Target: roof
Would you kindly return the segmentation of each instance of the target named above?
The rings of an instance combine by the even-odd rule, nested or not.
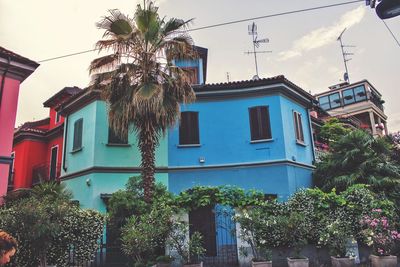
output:
[[[303,89],[287,79],[286,79],[284,75],[280,75],[274,77],[258,79],[246,80],[229,82],[198,85],[193,86],[196,93],[205,92],[209,92],[213,91],[214,92],[223,91],[228,89],[230,90],[239,92],[241,89],[264,86],[282,84],[287,86],[293,89],[299,94],[304,97],[310,100],[314,100],[314,97]]]
[[[282,93],[297,100],[305,105],[310,107],[317,103],[312,95],[293,83],[287,79],[282,75],[278,76],[254,80],[247,80],[221,83],[194,85],[193,88],[196,94],[196,99],[203,99],[207,98],[215,99],[219,97],[227,98],[231,96],[236,97],[240,96],[261,95],[277,93]],[[73,112],[78,109],[79,109],[95,100],[100,100],[100,90],[93,90],[86,88],[73,96],[63,103],[61,107],[61,114],[64,116]]]
[[[30,75],[32,74],[39,65],[38,63],[4,48],[0,46],[0,71],[4,72],[8,76],[12,78],[16,79],[22,82]]]
[[[50,118],[46,118],[41,120],[31,122],[27,122],[22,125],[16,129],[15,128],[14,135],[14,144],[26,139],[42,141],[46,141],[49,140],[55,136],[63,136],[63,129],[64,125],[63,123],[51,129],[45,129],[39,127],[42,126],[49,125],[50,121]]]
[[[10,57],[14,60],[19,62],[36,68],[37,67],[41,64],[22,56],[15,53],[0,46],[0,57]]]
[[[56,105],[60,104],[64,97],[67,97],[75,95],[82,91],[82,89],[78,87],[74,86],[72,87],[65,87],[61,90],[55,94],[43,103],[44,107],[53,107]]]

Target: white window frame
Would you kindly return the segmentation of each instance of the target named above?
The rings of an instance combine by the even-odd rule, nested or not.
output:
[[[51,171],[52,155],[52,151],[56,146],[57,148],[56,160],[55,165],[56,170],[55,176],[57,176],[57,172],[58,156],[59,150],[59,146],[58,144],[53,146],[52,146],[50,150],[50,154],[49,167],[49,172],[48,177],[50,180]]]

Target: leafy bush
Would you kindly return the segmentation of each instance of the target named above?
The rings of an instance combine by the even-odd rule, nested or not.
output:
[[[0,209],[0,227],[10,233],[17,238],[19,245],[14,262],[14,266],[22,267],[37,266],[46,266],[46,264],[57,264],[57,266],[68,266],[69,254],[71,249],[74,249],[76,254],[76,260],[83,263],[91,260],[98,247],[98,241],[103,231],[104,217],[96,211],[87,210],[83,210],[66,200],[63,190],[59,191],[60,195],[55,191],[51,194],[47,194],[50,188],[57,188],[53,185],[45,185],[20,199],[13,199]]]
[[[360,222],[363,229],[361,232],[363,235],[365,243],[369,246],[372,246],[374,254],[380,256],[390,255],[393,248],[396,240],[400,240],[400,233],[396,231],[388,218],[382,214],[382,209],[373,209],[370,215],[366,215],[362,218]]]

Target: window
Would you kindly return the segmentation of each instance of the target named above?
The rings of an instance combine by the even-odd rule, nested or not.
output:
[[[56,123],[60,122],[61,116],[59,112],[56,112],[55,120],[55,124]]]
[[[82,138],[83,124],[83,120],[82,118],[75,121],[74,126],[73,146],[73,149],[71,150],[75,151],[81,149],[82,145]]]
[[[108,137],[108,144],[128,144],[128,135],[127,133],[122,137],[116,134],[114,130],[110,127],[109,126]]]
[[[261,140],[265,140],[270,139],[272,138],[271,131],[269,114],[269,110],[268,106],[260,106],[256,107],[253,107],[249,109],[250,122],[251,138],[252,141]]]
[[[57,175],[57,164],[58,150],[58,146],[55,146],[51,148],[50,164],[50,168],[49,175],[50,180],[55,180],[55,179]]]
[[[14,172],[15,160],[15,152],[14,150],[11,154],[12,162],[12,172]]]
[[[181,114],[181,118],[179,130],[179,144],[181,145],[200,144],[199,139],[198,113],[199,112],[182,112]]]
[[[189,68],[184,68],[185,70],[185,72],[189,79],[191,85],[192,84],[199,84],[198,77],[198,69],[196,68],[192,68],[193,67]]]
[[[347,89],[342,92],[343,96],[344,105],[350,104],[355,102],[354,92],[353,89]]]
[[[341,102],[339,93],[335,93],[327,96],[323,96],[318,98],[319,104],[322,109],[326,110],[336,108],[340,106],[341,106]]]
[[[335,93],[330,95],[329,94],[330,104],[330,105],[332,109],[337,107],[341,106],[341,103],[339,93]]]
[[[354,88],[355,101],[357,102],[366,100],[366,96],[365,87],[362,85]]]
[[[319,104],[322,109],[326,110],[330,109],[329,98],[329,96],[322,96],[324,97],[320,97],[319,100]]]
[[[295,132],[296,140],[297,142],[304,143],[304,137],[302,123],[301,114],[298,112],[295,111],[293,112],[294,116]]]

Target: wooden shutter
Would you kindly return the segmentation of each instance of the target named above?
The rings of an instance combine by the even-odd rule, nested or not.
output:
[[[181,121],[179,131],[179,144],[183,145],[188,144],[199,144],[199,133],[198,116],[198,112],[182,112],[181,115]]]
[[[250,118],[251,141],[252,140],[259,140],[270,139],[272,138],[271,131],[270,123],[269,110],[267,106],[261,106],[257,107],[249,108]]]
[[[83,119],[78,119],[74,124],[74,133],[73,146],[73,150],[76,150],[82,147],[82,133],[83,123]]]

